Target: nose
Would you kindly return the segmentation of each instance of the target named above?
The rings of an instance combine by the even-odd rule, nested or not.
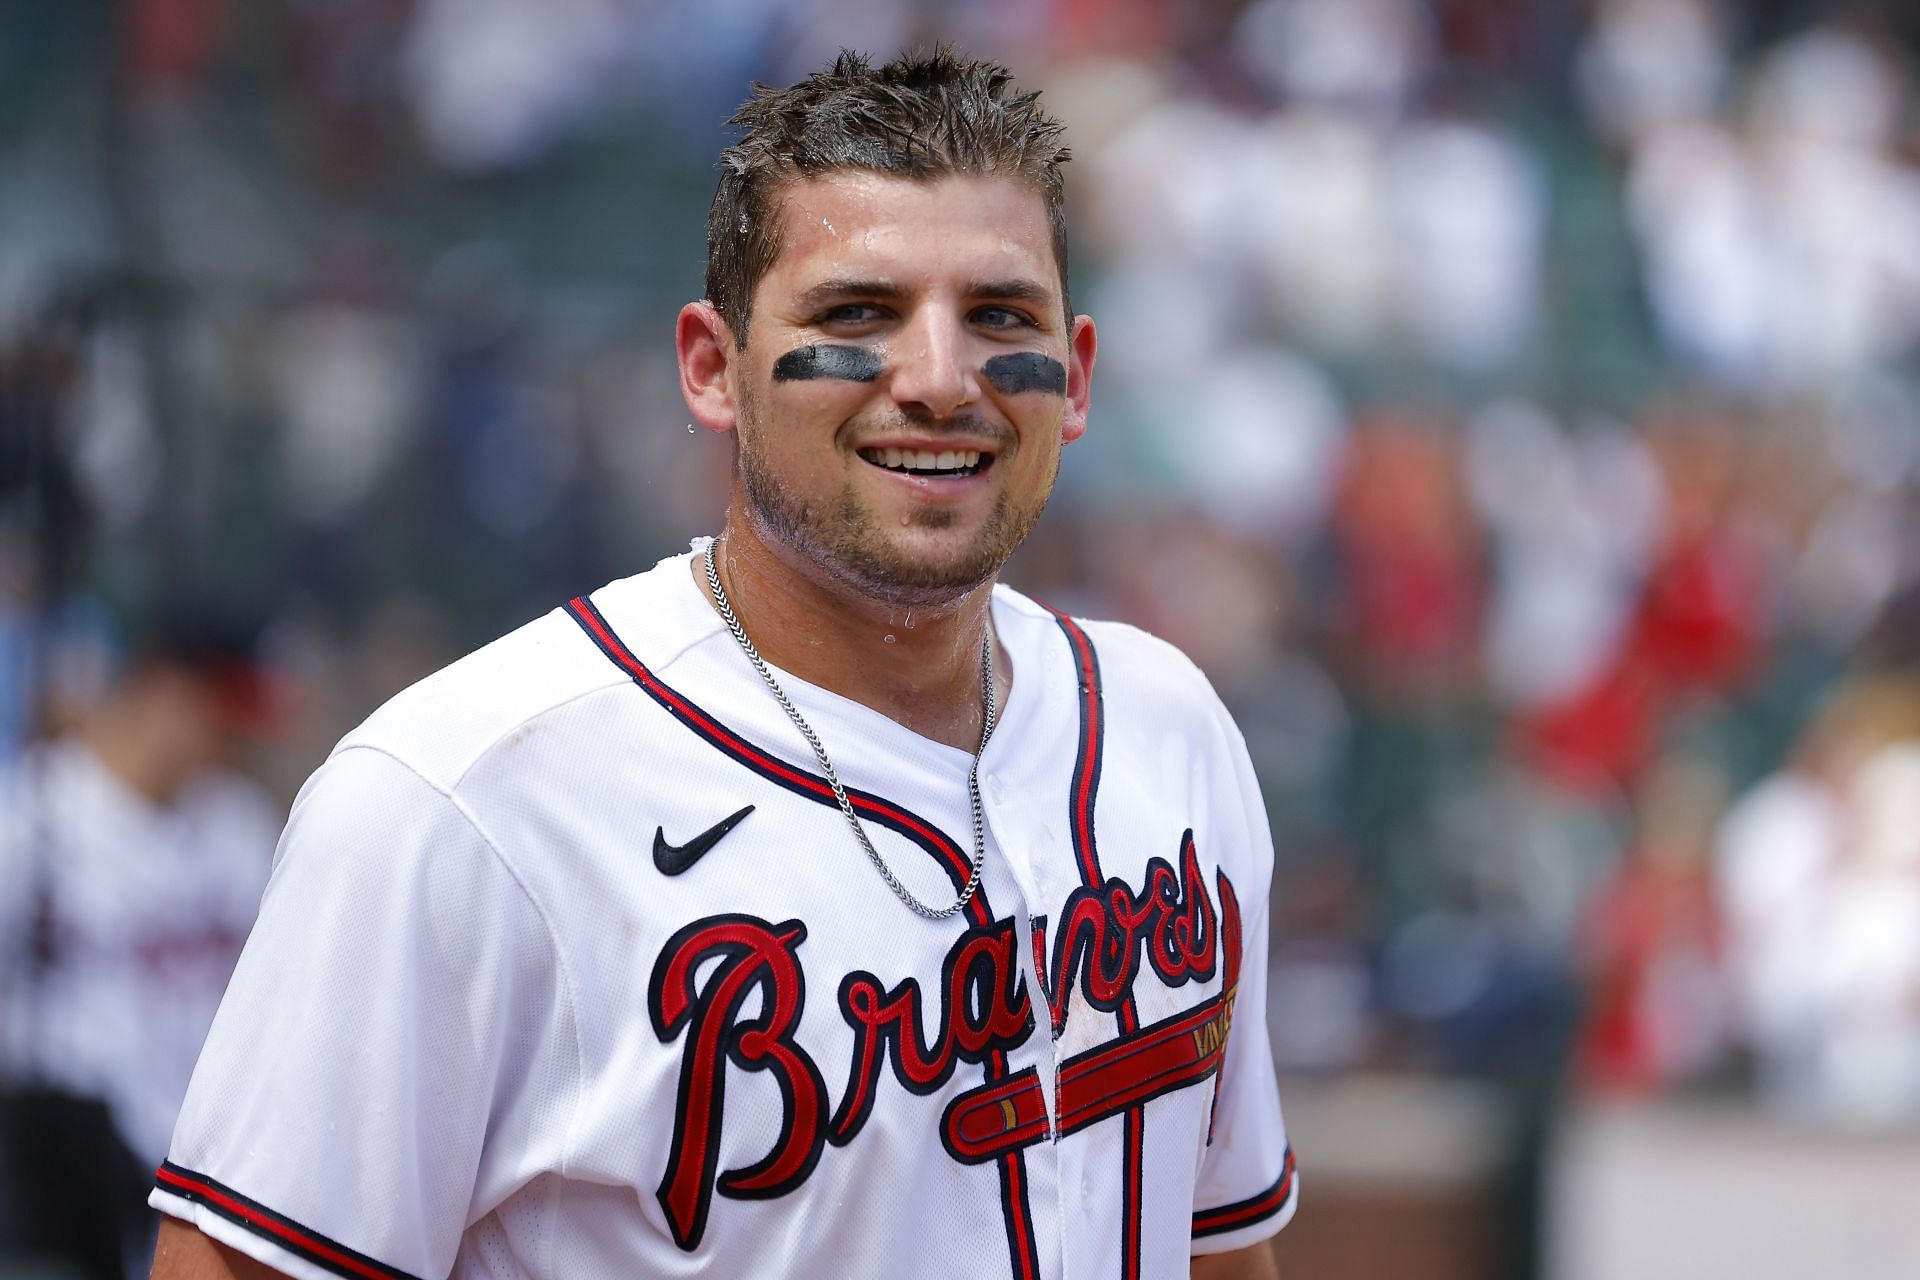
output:
[[[944,419],[979,398],[978,372],[969,358],[969,336],[959,319],[928,309],[916,317],[900,336],[890,381],[891,396],[908,416]]]

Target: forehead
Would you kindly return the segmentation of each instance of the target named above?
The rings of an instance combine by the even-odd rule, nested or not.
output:
[[[1046,204],[1039,190],[1015,178],[953,174],[929,180],[847,169],[791,182],[781,192],[779,251],[756,292],[778,294],[800,292],[827,280],[883,280],[904,287],[923,287],[946,282],[1028,279],[1050,290],[1058,290],[1058,272]]]

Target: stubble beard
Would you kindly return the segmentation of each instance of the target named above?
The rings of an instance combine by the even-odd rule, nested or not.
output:
[[[930,607],[955,601],[990,580],[1033,529],[1050,495],[1059,463],[1032,504],[1017,506],[1002,488],[977,533],[964,547],[937,559],[898,543],[889,530],[862,501],[850,480],[831,501],[819,505],[793,492],[767,466],[752,442],[764,421],[738,436],[740,469],[750,517],[762,539],[785,547],[841,585],[888,605]],[[951,525],[953,513],[935,508],[913,517],[913,527],[936,530]]]

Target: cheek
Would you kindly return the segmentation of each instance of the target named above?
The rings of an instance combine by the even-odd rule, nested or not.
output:
[[[858,418],[871,397],[871,388],[852,383],[825,381],[774,383],[742,401],[741,444],[762,459],[779,458],[786,474],[840,470],[841,437]]]
[[[763,419],[771,429],[768,436],[793,437],[814,448],[821,439],[835,439],[845,424],[859,414],[873,396],[886,367],[886,353],[882,348],[826,343],[797,345],[775,358],[762,385],[761,403],[771,414]]]
[[[1070,420],[1061,399],[1042,396],[1023,397],[1014,411],[1020,445],[1020,460],[1023,467],[1052,468],[1057,461],[1062,445],[1069,438]]]

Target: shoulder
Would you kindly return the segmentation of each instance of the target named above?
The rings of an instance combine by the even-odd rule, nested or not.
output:
[[[336,757],[362,747],[393,758],[438,790],[451,791],[472,765],[520,728],[581,697],[620,682],[621,677],[585,639],[565,611],[558,608],[467,655],[394,696],[341,740],[332,753]]]
[[[1231,718],[1206,675],[1183,651],[1165,640],[1129,623],[1070,616],[1003,586],[995,596],[1003,617],[1019,618],[1036,632],[1036,639],[1055,647],[1054,659],[1068,661],[1092,675],[1110,715],[1131,722],[1141,718],[1165,731],[1188,731],[1210,737],[1232,726]]]
[[[1071,617],[1005,590],[996,596],[996,624],[1025,637],[1030,671],[1039,671],[1050,715],[1078,720],[1083,745],[1097,740],[1100,777],[1150,797],[1149,807],[1170,805],[1180,811],[1241,884],[1264,883],[1271,873],[1271,838],[1260,788],[1241,732],[1203,670],[1176,646],[1135,626],[1120,622]],[[1062,692],[1072,690],[1081,705],[1068,711]]]
[[[1158,696],[1188,709],[1225,714],[1223,706],[1209,679],[1180,648],[1133,625],[1117,621],[1087,620],[1079,622],[1100,655],[1102,673],[1107,681],[1124,681],[1130,689],[1155,690]]]
[[[339,742],[334,754],[365,747],[394,758],[436,790],[453,791],[468,771],[495,749],[565,707],[628,683],[628,675],[609,661],[564,605],[479,648],[398,694]],[[596,600],[616,598],[628,623],[622,636],[636,642],[672,631],[674,610],[664,597],[670,593],[669,567],[685,574],[679,557],[593,593]]]

